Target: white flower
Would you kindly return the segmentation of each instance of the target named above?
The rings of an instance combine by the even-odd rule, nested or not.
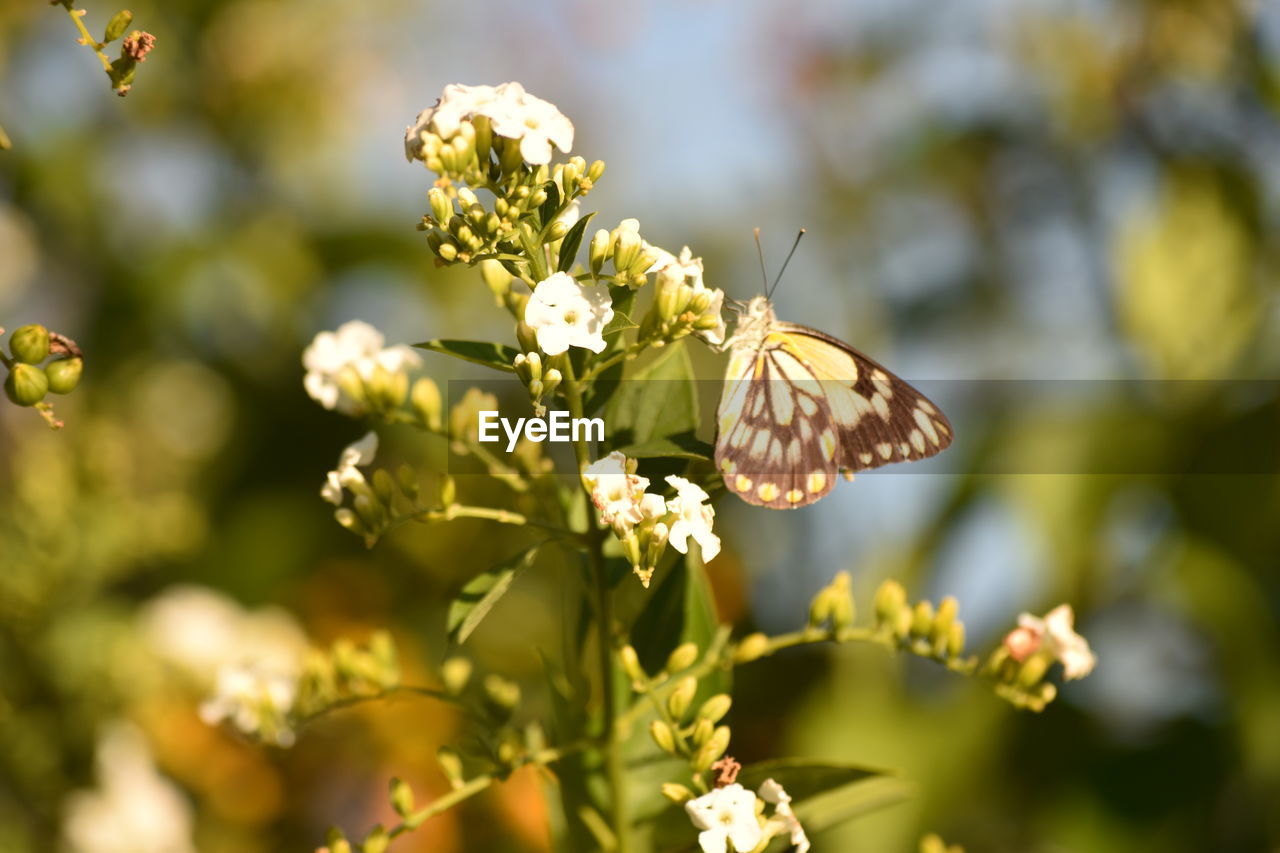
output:
[[[248,665],[229,665],[221,668],[218,674],[215,695],[200,705],[199,713],[202,720],[211,726],[227,721],[243,733],[256,736],[283,747],[291,746],[295,740],[295,734],[288,725],[287,717],[296,696],[297,674],[270,670],[264,667]]]
[[[1069,680],[1082,678],[1088,675],[1096,665],[1096,657],[1091,650],[1086,639],[1074,631],[1074,614],[1070,605],[1064,604],[1053,609],[1042,619],[1028,613],[1021,614],[1018,619],[1019,628],[1009,635],[1019,634],[1021,640],[1029,636],[1034,641],[1039,641],[1063,665],[1064,677]],[[1009,638],[1006,638],[1006,646],[1010,645]]]
[[[583,479],[590,490],[593,503],[599,511],[603,522],[624,533],[644,519],[643,504],[645,498],[657,497],[660,503],[662,498],[645,494],[645,490],[649,484],[649,479],[626,472],[626,457],[618,451],[614,451],[606,456],[592,463],[584,470]]]
[[[574,138],[574,126],[552,103],[527,93],[518,82],[509,82],[496,87],[455,84],[446,85],[438,104],[421,112],[414,123],[405,130],[405,155],[410,161],[421,156],[424,134],[433,133],[447,141],[458,132],[462,121],[481,116],[489,117],[494,133],[504,137],[519,140],[521,155],[526,162],[535,165],[548,164],[552,156],[552,144],[565,154],[571,150]]]
[[[758,793],[760,798],[775,805],[774,813],[767,822],[768,828],[775,828],[789,835],[791,845],[795,848],[796,853],[806,853],[810,848],[810,842],[801,824],[791,807],[791,797],[780,784],[770,777],[760,787]]]
[[[756,796],[736,783],[713,790],[709,793],[685,803],[686,810],[695,827],[701,830],[698,839],[703,853],[727,853],[729,842],[736,853],[745,853],[754,849],[762,840],[763,832],[756,816]]]
[[[64,849],[72,853],[197,853],[192,838],[194,823],[191,806],[176,785],[157,771],[143,735],[129,723],[114,723],[99,742],[96,751],[98,788],[74,792],[66,800],[63,823]]]
[[[524,320],[535,332],[539,347],[548,355],[562,354],[572,345],[600,353],[606,346],[602,333],[614,314],[607,289],[599,285],[580,285],[569,273],[557,272],[537,284],[525,308]]]
[[[688,553],[688,538],[692,537],[700,546],[703,562],[709,562],[719,553],[721,545],[718,537],[712,532],[714,509],[705,503],[709,497],[703,489],[682,477],[671,475],[665,480],[678,491],[676,496],[667,501],[667,511],[677,516],[670,526],[669,543],[682,553]]]
[[[336,469],[328,472],[326,481],[320,490],[321,498],[339,507],[343,503],[344,490],[354,482],[364,482],[365,478],[356,466],[369,464],[376,454],[378,447],[378,437],[376,432],[370,431],[364,437],[345,448],[342,452]]]
[[[408,346],[400,345],[384,348],[384,337],[378,330],[363,321],[356,320],[345,323],[334,332],[319,332],[303,353],[303,364],[307,371],[304,381],[306,392],[325,408],[348,414],[358,414],[363,407],[363,401],[351,396],[352,381],[369,382],[378,366],[392,374],[421,366],[421,357]]]
[[[194,585],[175,585],[144,605],[139,616],[141,633],[158,656],[181,669],[188,678],[206,687],[212,686],[219,668],[227,663],[250,663],[283,671],[297,669],[308,645],[305,635],[292,616],[280,608],[270,606],[249,611],[221,592]]]

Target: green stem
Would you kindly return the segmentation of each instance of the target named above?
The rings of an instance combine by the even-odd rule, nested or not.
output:
[[[84,10],[74,10],[71,0],[58,0],[58,4],[65,8],[81,35],[82,43],[91,48],[99,58],[106,72],[110,74],[111,70],[111,61],[102,49],[105,45],[94,39],[83,22]]]
[[[594,584],[599,672],[602,694],[602,738],[605,750],[605,768],[611,799],[611,821],[617,840],[617,853],[627,853],[631,850],[629,806],[626,789],[625,759],[618,721],[618,709],[614,686],[614,655],[612,601],[603,552],[603,542],[607,532],[593,526],[589,532],[588,556]],[[582,383],[577,379],[570,359],[565,357],[563,370],[565,397],[571,418],[584,417]],[[585,438],[573,443],[580,471],[590,463],[590,455]]]

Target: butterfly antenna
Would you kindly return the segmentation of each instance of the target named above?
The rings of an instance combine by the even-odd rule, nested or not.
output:
[[[766,293],[769,288],[767,275],[760,236],[760,227],[754,227],[754,237],[758,255],[760,269]]]
[[[798,233],[792,246],[783,264],[771,286],[767,287],[766,298],[771,297],[774,290],[780,281],[802,238],[806,232],[806,228],[801,228]]]

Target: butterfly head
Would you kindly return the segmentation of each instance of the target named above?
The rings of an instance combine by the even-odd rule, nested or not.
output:
[[[758,295],[745,304],[735,300],[731,305],[737,316],[737,322],[732,337],[725,342],[725,346],[742,346],[754,348],[760,345],[768,331],[769,326],[777,320],[767,296]]]

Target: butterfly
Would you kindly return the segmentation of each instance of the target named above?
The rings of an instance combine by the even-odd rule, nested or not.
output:
[[[756,296],[741,309],[733,336],[722,346],[731,353],[719,407],[715,462],[729,490],[749,503],[774,509],[798,508],[816,501],[830,493],[840,472],[851,480],[854,472],[897,462],[919,460],[939,453],[952,443],[953,430],[946,416],[920,392],[875,361],[836,338],[806,326],[778,320],[767,296]]]

